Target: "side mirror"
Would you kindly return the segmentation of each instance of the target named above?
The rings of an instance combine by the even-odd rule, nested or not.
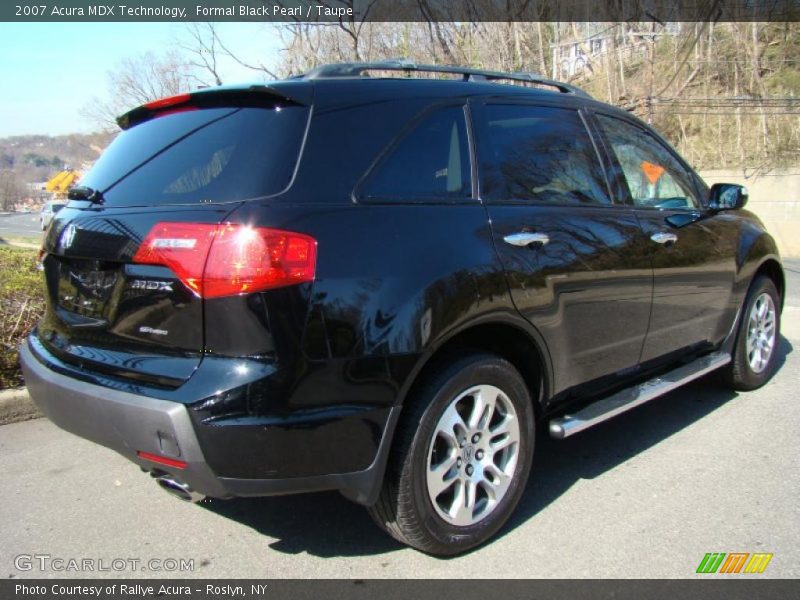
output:
[[[748,200],[748,192],[746,187],[737,184],[721,183],[716,183],[711,188],[709,194],[709,207],[713,210],[723,210],[740,209],[744,207]]]

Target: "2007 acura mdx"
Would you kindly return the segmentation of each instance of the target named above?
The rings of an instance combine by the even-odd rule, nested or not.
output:
[[[775,369],[785,280],[775,243],[756,216],[742,209],[748,192],[732,183],[708,187],[657,133],[628,113],[596,101],[572,86],[531,76],[392,62],[322,66],[299,78],[262,85],[208,89],[144,104],[118,119],[122,130],[56,216],[43,244],[48,310],[20,351],[25,380],[37,405],[58,426],[116,450],[154,475],[160,485],[181,498],[253,496],[333,489],[368,507],[375,521],[398,540],[429,553],[454,554],[484,542],[500,528],[520,501],[531,467],[537,422],[555,438],[564,438],[718,368],[731,387],[745,391],[762,385]],[[390,70],[425,77],[386,77]]]

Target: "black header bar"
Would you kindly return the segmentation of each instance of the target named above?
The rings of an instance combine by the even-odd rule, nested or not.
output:
[[[98,580],[41,579],[35,580],[8,579],[0,580],[0,598],[7,600],[140,600],[150,598],[168,598],[184,600],[325,600],[335,598],[358,600],[484,600],[488,597],[501,597],[505,600],[557,600],[562,598],[572,600],[671,600],[693,598],[708,600],[754,600],[762,598],[797,598],[800,594],[800,585],[797,580],[783,580],[715,578],[711,575],[692,580],[367,580],[131,580],[118,579]]]
[[[745,21],[800,21],[800,0],[451,0],[140,0],[99,2],[83,0],[13,0],[0,2],[0,21],[13,22],[193,22],[225,21],[276,22],[423,22],[428,21],[451,22],[511,21],[526,22],[546,21],[553,22],[660,22]]]

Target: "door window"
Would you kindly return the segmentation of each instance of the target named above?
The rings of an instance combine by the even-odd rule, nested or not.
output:
[[[608,139],[621,167],[635,206],[658,208],[697,208],[699,204],[691,177],[673,155],[656,139],[645,130],[621,120],[603,115],[598,115],[598,119]]]
[[[469,150],[463,107],[447,107],[430,115],[400,141],[369,177],[359,194],[363,198],[407,200],[468,198],[472,195]]]
[[[590,136],[577,111],[566,109],[518,105],[487,105],[486,112],[488,147],[484,156],[484,179],[482,192],[485,198],[506,201],[524,201],[549,204],[611,204],[599,157]]]

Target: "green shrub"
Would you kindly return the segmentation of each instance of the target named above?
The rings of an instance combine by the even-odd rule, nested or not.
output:
[[[44,285],[42,273],[37,269],[37,251],[7,247],[0,247],[0,389],[22,385],[23,381],[19,367],[17,347],[42,315],[44,308]]]

